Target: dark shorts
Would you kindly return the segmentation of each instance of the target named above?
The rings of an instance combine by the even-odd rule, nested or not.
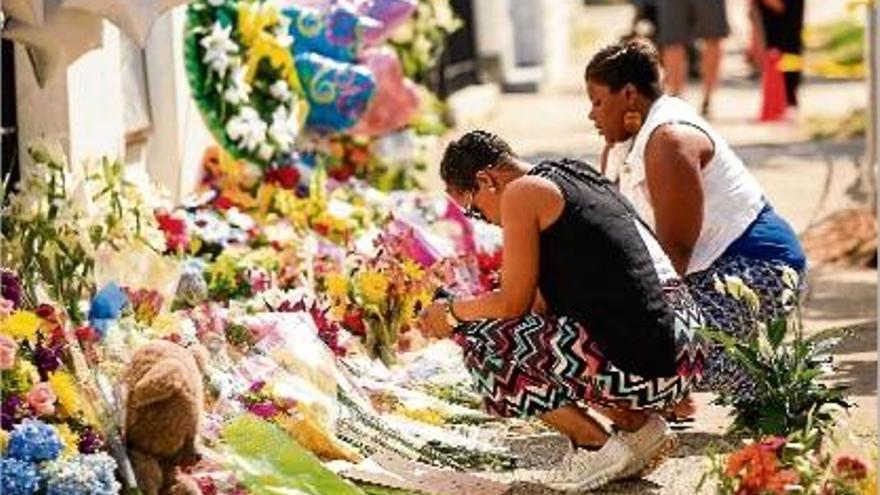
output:
[[[657,29],[658,33],[658,43],[662,46],[688,43],[694,40],[720,38],[726,37],[730,31],[727,19],[725,0],[659,0],[657,4],[658,12]]]

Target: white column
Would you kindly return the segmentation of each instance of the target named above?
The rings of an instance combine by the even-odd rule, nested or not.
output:
[[[25,166],[30,162],[25,151],[31,143],[39,139],[56,140],[61,143],[72,166],[77,166],[85,160],[106,155],[119,158],[124,150],[123,134],[121,81],[119,75],[119,32],[111,23],[104,21],[100,25],[103,47],[88,51],[74,61],[43,88],[39,87],[26,51],[18,44],[15,49],[16,77],[16,100],[19,130],[19,147],[22,151],[21,163]]]
[[[172,9],[156,21],[146,47],[147,78],[151,111],[152,130],[147,147],[146,164],[151,177],[167,188],[177,200],[196,188],[201,176],[201,159],[206,148],[214,142],[192,98],[184,66],[183,54],[186,7],[182,6]]]

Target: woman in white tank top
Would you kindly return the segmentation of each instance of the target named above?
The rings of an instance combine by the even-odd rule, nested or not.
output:
[[[646,42],[633,40],[606,47],[591,60],[585,71],[587,94],[591,103],[590,117],[608,144],[602,158],[602,171],[619,183],[620,191],[633,205],[645,222],[651,226],[678,273],[684,277],[711,327],[742,337],[756,327],[755,318],[764,323],[789,316],[792,304],[783,303],[783,297],[799,296],[806,264],[799,242],[789,225],[775,213],[768,203],[760,186],[728,144],[685,101],[662,94],[660,70],[656,50]],[[750,393],[752,382],[718,348],[712,350],[704,377],[704,386],[730,397]],[[760,311],[756,315],[739,302],[716,290],[716,281],[737,276],[759,295]]]

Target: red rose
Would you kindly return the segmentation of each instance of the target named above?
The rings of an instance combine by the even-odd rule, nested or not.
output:
[[[89,326],[83,326],[76,329],[75,332],[76,337],[81,341],[88,342],[97,342],[100,338],[99,333],[93,328]]]
[[[166,240],[166,249],[170,251],[177,251],[185,249],[188,244],[186,222],[182,219],[174,217],[167,213],[156,213],[156,218],[160,228],[164,233]]]
[[[857,480],[864,479],[867,475],[867,467],[862,461],[856,458],[848,456],[840,456],[835,463],[834,470],[836,474],[843,477]]]
[[[276,184],[285,189],[291,190],[296,188],[300,180],[300,171],[295,167],[289,166],[287,167],[281,167],[272,169],[266,172],[265,177],[266,182]]]
[[[348,165],[344,165],[342,166],[336,167],[329,171],[328,175],[335,180],[340,182],[344,182],[350,179],[354,174],[354,168]]]
[[[364,336],[366,333],[366,326],[363,317],[363,311],[359,308],[353,308],[345,313],[342,324],[344,328],[353,334],[359,336]]]
[[[229,198],[221,195],[214,200],[214,206],[219,209],[226,210],[235,206],[233,201]]]

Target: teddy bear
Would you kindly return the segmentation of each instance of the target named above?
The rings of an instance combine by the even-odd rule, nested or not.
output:
[[[195,348],[189,349],[168,341],[156,340],[140,346],[132,356],[124,378],[127,386],[126,409],[126,441],[131,462],[140,490],[146,495],[201,495],[201,491],[195,481],[179,469],[198,463],[197,441],[203,402],[203,389],[204,353]]]

